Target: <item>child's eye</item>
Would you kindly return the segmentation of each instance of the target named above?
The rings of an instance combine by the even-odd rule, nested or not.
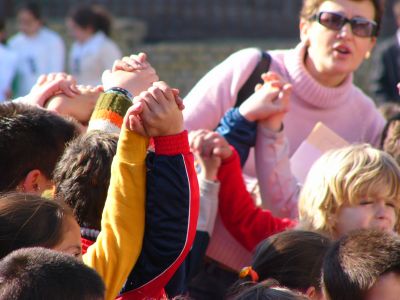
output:
[[[361,200],[359,204],[362,205],[369,205],[373,203],[373,201],[369,200]]]
[[[394,208],[396,207],[394,203],[395,202],[386,202],[386,206],[388,206]]]

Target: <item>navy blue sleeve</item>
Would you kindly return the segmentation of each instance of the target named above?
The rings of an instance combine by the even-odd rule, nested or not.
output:
[[[146,182],[146,211],[145,230],[142,251],[120,294],[145,295],[150,298],[157,297],[187,256],[194,240],[198,214],[198,206],[199,192],[196,174],[194,168],[193,156],[189,151],[186,132],[185,150],[182,154],[172,155],[161,155],[153,153],[149,153],[146,160],[147,167]]]
[[[191,279],[197,275],[199,271],[201,266],[209,243],[210,237],[208,232],[202,231],[197,231],[194,243],[191,250],[183,263],[174,275],[166,287],[166,291],[169,297],[172,297],[184,294],[187,292],[188,283],[189,283]]]
[[[221,120],[219,125],[216,131],[220,134],[235,148],[238,153],[240,158],[241,166],[243,166],[247,159],[249,154],[250,148],[255,146],[256,141],[256,137],[257,123],[246,120],[239,112],[239,108],[232,108],[226,112],[224,116]]]

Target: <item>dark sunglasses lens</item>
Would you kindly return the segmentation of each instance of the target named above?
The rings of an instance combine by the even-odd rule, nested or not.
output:
[[[318,19],[319,23],[324,26],[330,29],[335,30],[340,30],[344,23],[345,18],[342,16],[341,15],[327,12],[321,12]]]
[[[369,37],[374,35],[375,27],[375,25],[367,20],[359,19],[354,19],[351,21],[351,25],[353,33],[358,36],[363,37]]]

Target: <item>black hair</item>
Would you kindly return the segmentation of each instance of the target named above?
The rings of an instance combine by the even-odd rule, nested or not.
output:
[[[25,2],[18,6],[18,12],[26,10],[27,11],[37,20],[42,21],[42,17],[41,8],[39,4],[37,2],[29,1],[30,2]]]
[[[85,265],[71,256],[47,249],[41,248],[25,248],[13,252],[0,261],[0,300],[35,300],[50,299],[63,300],[78,299],[87,300],[104,299],[105,287],[101,278],[96,271]]]
[[[363,229],[354,231],[334,243],[327,253],[323,263],[322,282],[327,300],[331,299],[350,300],[362,300],[365,294],[374,284],[380,276],[390,272],[394,272],[400,274],[400,238],[392,233],[384,232],[380,230]]]
[[[0,192],[12,191],[21,183],[29,172],[35,169],[40,170],[46,178],[51,179],[54,168],[57,162],[64,150],[66,143],[73,139],[79,132],[75,124],[57,115],[39,108],[18,103],[9,102],[0,104],[0,164],[1,168],[0,177]]]
[[[79,27],[84,28],[92,28],[94,32],[101,31],[108,36],[110,35],[111,27],[111,16],[102,6],[98,5],[89,5],[83,4],[85,5],[80,5],[72,8],[68,14],[68,17],[72,19]]]
[[[274,280],[266,280],[259,283],[251,283],[243,290],[240,293],[229,298],[231,300],[307,300],[308,298],[306,296],[290,290],[284,287],[280,287],[278,282]]]
[[[321,270],[324,257],[331,244],[330,239],[315,232],[299,230],[288,230],[283,232],[276,234],[264,240],[257,246],[252,263],[252,268],[258,275],[260,281],[272,278],[276,280],[282,285],[291,289],[298,290],[304,292],[310,287],[315,287],[316,290],[321,290],[320,285]],[[252,279],[248,276],[237,281],[232,288],[232,293],[236,293],[237,289],[241,289],[241,285],[245,284]]]
[[[92,131],[78,137],[67,146],[63,155],[57,164],[54,173],[55,194],[57,198],[68,204],[73,210],[75,216],[80,226],[92,229],[100,230],[102,213],[106,199],[111,175],[111,164],[116,151],[118,139],[118,135],[97,131]]]

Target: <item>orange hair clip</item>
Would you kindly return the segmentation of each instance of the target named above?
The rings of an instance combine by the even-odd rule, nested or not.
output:
[[[247,266],[247,267],[242,268],[240,272],[239,273],[239,278],[243,279],[247,277],[248,276],[250,276],[253,282],[258,282],[259,278],[259,277],[256,271],[254,270],[253,270],[251,266]]]

